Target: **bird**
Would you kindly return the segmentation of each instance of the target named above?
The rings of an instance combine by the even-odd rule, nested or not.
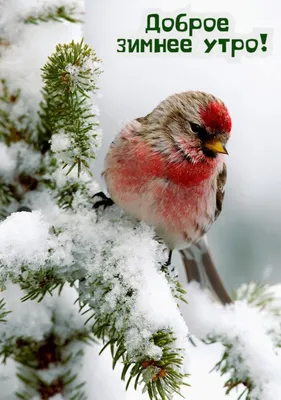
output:
[[[191,90],[171,95],[163,100],[145,117],[139,117],[125,124],[110,146],[105,159],[103,174],[109,197],[102,192],[95,194],[102,199],[95,204],[95,208],[115,204],[125,210],[129,215],[154,227],[156,233],[164,242],[169,250],[167,265],[171,263],[172,251],[179,250],[185,266],[188,280],[198,281],[202,287],[208,287],[223,304],[231,303],[231,298],[225,288],[216,269],[207,240],[206,234],[221,212],[227,173],[225,159],[228,153],[226,147],[231,134],[232,122],[228,109],[222,100],[209,93]]]

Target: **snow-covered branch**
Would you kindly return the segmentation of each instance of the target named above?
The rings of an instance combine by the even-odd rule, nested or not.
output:
[[[41,103],[42,112],[40,114],[42,125],[39,137],[42,144],[51,138],[51,149],[55,154],[58,160],[62,162],[63,167],[69,166],[68,173],[77,165],[79,177],[82,168],[90,172],[89,160],[95,158],[95,149],[98,145],[100,140],[100,130],[98,129],[97,110],[94,109],[91,98],[92,93],[96,88],[96,82],[98,77],[101,72],[100,61],[93,50],[88,47],[82,40],[80,43],[71,42],[70,44],[58,45],[54,54],[50,56],[48,62],[43,69],[43,78],[45,85],[43,90],[44,102]]]
[[[111,346],[115,364],[122,356],[124,364],[124,379],[126,371],[131,372],[131,377],[139,380],[143,379],[152,398],[157,398],[155,393],[160,392],[167,393],[179,390],[184,377],[183,362],[187,345],[188,332],[172,294],[175,289],[174,280],[168,279],[161,269],[167,255],[164,246],[155,241],[153,229],[131,220],[116,209],[97,216],[92,209],[77,201],[77,210],[62,211],[54,204],[47,220],[40,211],[14,213],[0,224],[0,279],[3,286],[8,279],[20,283],[27,291],[26,299],[41,296],[68,281],[72,283],[79,278],[82,283],[79,288],[80,300],[85,307],[95,335]]]
[[[6,292],[1,293],[1,303],[5,301],[12,312],[6,317],[7,323],[0,323],[0,353],[4,360],[11,357],[17,364],[17,375],[20,380],[17,396],[23,400],[29,400],[35,398],[47,399],[59,394],[63,394],[65,398],[84,399],[83,384],[79,373],[83,360],[85,346],[93,340],[89,327],[84,326],[85,318],[79,314],[79,307],[71,305],[75,298],[75,291],[66,286],[60,297],[55,292],[53,297],[49,296],[39,303],[28,301],[22,303],[21,298],[24,294],[17,286],[8,284]]]
[[[217,363],[216,367],[221,373],[226,375],[226,385],[227,393],[239,386],[241,399],[258,400],[268,400],[280,397],[281,389],[280,377],[281,369],[280,341],[275,339],[280,338],[281,329],[280,318],[276,315],[275,311],[279,302],[276,293],[268,288],[261,290],[261,286],[253,284],[243,286],[238,292],[236,301],[232,304],[225,307],[211,301],[207,294],[200,289],[197,284],[189,284],[186,289],[188,294],[188,305],[182,307],[185,319],[191,328],[194,335],[209,343],[221,342],[225,349],[221,360]]]

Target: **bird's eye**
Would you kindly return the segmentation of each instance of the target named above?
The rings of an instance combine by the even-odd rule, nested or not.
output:
[[[189,122],[192,130],[195,133],[199,133],[203,131],[205,129],[203,128],[199,125],[195,123]]]

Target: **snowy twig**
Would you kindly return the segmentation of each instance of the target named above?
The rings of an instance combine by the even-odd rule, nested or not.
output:
[[[237,295],[240,300],[236,300],[233,304],[224,307],[211,301],[206,294],[201,291],[195,283],[188,285],[187,289],[189,305],[184,306],[185,319],[193,329],[195,335],[208,343],[218,342],[223,344],[225,349],[221,359],[214,368],[227,377],[225,385],[228,393],[239,386],[244,386],[239,398],[249,400],[271,400],[279,397],[281,392],[280,376],[281,370],[281,357],[279,344],[281,321],[274,311],[278,302],[276,295],[272,297],[272,291],[267,288],[261,289],[260,285],[250,284],[247,289],[245,284]]]
[[[48,62],[43,69],[43,79],[45,83],[43,91],[45,102],[41,104],[42,111],[40,115],[42,122],[42,127],[47,127],[47,134],[51,134],[51,149],[55,153],[57,158],[63,163],[63,167],[69,166],[69,173],[76,165],[78,169],[79,176],[83,167],[90,173],[89,160],[95,158],[95,150],[99,143],[99,135],[98,124],[90,96],[91,92],[96,89],[96,80],[101,72],[100,65],[100,61],[93,50],[84,44],[83,40],[79,43],[72,42],[67,45],[58,45],[54,54],[50,57]]]
[[[7,291],[1,294],[1,305],[6,300],[13,310],[8,318],[5,326],[0,325],[0,335],[2,339],[0,345],[0,354],[5,360],[10,357],[16,361],[18,368],[17,375],[22,384],[21,390],[17,393],[17,397],[23,400],[30,400],[39,395],[41,399],[48,399],[57,394],[62,394],[67,398],[80,400],[85,399],[83,391],[84,382],[79,382],[78,375],[79,368],[72,369],[74,364],[78,365],[82,362],[85,344],[93,341],[92,333],[84,324],[84,319],[77,313],[78,309],[70,304],[74,293],[68,287],[60,298],[55,292],[53,297],[47,298],[39,305],[33,302],[21,303],[20,297],[23,293],[16,286],[8,285]]]
[[[50,7],[42,12],[35,15],[31,15],[24,19],[25,24],[26,23],[37,24],[41,22],[46,22],[51,21],[60,22],[64,20],[67,21],[74,23],[81,22],[83,22],[77,18],[77,10],[75,5],[62,5],[62,6],[50,8],[52,7]]]

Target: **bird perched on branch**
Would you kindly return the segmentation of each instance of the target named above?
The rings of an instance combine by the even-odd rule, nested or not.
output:
[[[226,167],[224,160],[227,151],[225,147],[230,135],[231,127],[231,120],[228,110],[221,100],[210,94],[198,91],[189,91],[172,95],[163,101],[147,116],[131,121],[123,128],[110,147],[105,162],[104,178],[111,200],[104,195],[96,205],[116,203],[132,216],[155,227],[156,232],[164,241],[170,250],[169,257],[170,262],[172,249],[180,249],[189,280],[196,280],[211,287],[224,304],[232,301],[223,286],[214,266],[206,240],[205,234],[221,212],[226,178]],[[196,245],[200,258],[196,257],[192,245]]]

